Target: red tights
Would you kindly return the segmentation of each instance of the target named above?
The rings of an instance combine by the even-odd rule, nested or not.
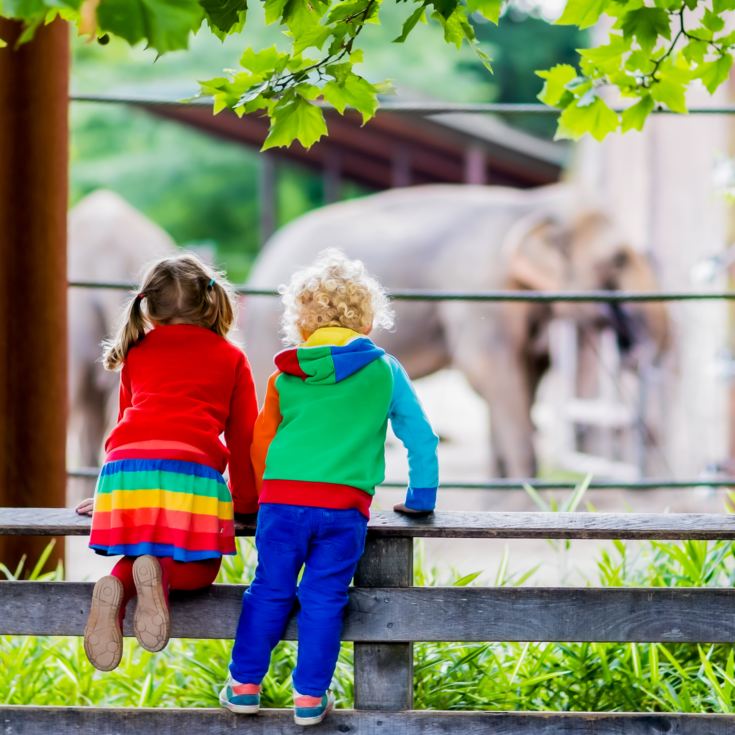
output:
[[[211,559],[195,562],[178,562],[169,557],[158,557],[162,572],[164,594],[168,597],[169,590],[184,590],[191,591],[209,587],[214,581],[219,571],[221,563],[221,558]],[[123,619],[128,602],[137,595],[133,578],[133,564],[136,557],[123,556],[112,569],[111,574],[120,580],[123,586],[123,599],[120,611],[120,619]]]

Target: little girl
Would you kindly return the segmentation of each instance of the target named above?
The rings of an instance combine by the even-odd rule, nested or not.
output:
[[[329,689],[339,653],[343,616],[348,599],[348,587],[363,551],[369,510],[376,486],[384,479],[384,449],[388,419],[408,452],[410,482],[405,502],[395,507],[398,512],[421,514],[433,511],[438,481],[437,440],[402,366],[367,337],[375,324],[387,327],[392,323],[387,298],[378,283],[366,274],[363,265],[333,250],[322,253],[314,266],[295,274],[283,295],[285,310],[283,323],[288,340],[300,346],[280,352],[275,359],[277,370],[269,380],[265,402],[256,424],[252,452],[256,481],[260,487],[260,507],[256,535],[258,564],[254,580],[245,594],[228,679],[220,695],[221,705],[237,713],[255,713],[260,706],[260,684],[268,669],[272,650],[282,637],[294,603],[298,599],[299,651],[294,675],[294,720],[300,726],[320,723],[335,703]]]
[[[128,600],[138,595],[133,627],[138,642],[148,651],[159,651],[167,644],[170,632],[168,590],[193,590],[209,586],[217,575],[223,554],[235,554],[233,513],[257,512],[257,497],[249,454],[257,408],[253,379],[246,356],[226,339],[235,315],[229,285],[190,254],[162,259],[150,268],[137,295],[130,300],[117,339],[105,345],[104,364],[108,370],[121,369],[118,422],[105,443],[106,458],[96,488],[90,545],[100,555],[123,555],[110,574],[96,582],[84,638],[85,651],[93,666],[106,672],[118,666],[122,653],[122,622]],[[221,475],[229,464],[230,489]],[[88,503],[82,502],[77,512],[88,511]],[[219,438],[224,432],[226,447]]]

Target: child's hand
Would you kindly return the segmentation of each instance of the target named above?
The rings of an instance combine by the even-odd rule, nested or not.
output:
[[[403,503],[401,503],[394,506],[393,510],[398,513],[409,516],[416,517],[426,517],[433,514],[433,510],[415,510],[408,507]]]
[[[86,498],[79,502],[75,509],[75,512],[80,515],[92,516],[93,512],[94,502],[94,497],[89,497],[91,498]]]

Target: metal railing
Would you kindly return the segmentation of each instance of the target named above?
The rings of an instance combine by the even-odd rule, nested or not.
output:
[[[638,292],[606,291],[602,290],[577,292],[546,292],[519,290],[469,291],[440,291],[424,289],[397,289],[387,291],[390,298],[397,301],[458,301],[481,302],[527,302],[550,303],[556,302],[595,303],[625,302],[629,303],[694,301],[735,300],[735,291],[690,292],[685,291]],[[70,288],[76,288],[135,291],[139,286],[131,282],[74,280],[67,283]],[[236,293],[240,295],[259,297],[277,297],[280,293],[275,289],[257,288],[244,285],[235,286]]]
[[[426,116],[442,114],[490,114],[507,116],[512,115],[536,115],[541,116],[558,115],[560,110],[538,103],[458,103],[436,102],[404,102],[396,100],[381,100],[378,112],[386,112]],[[212,99],[207,97],[196,97],[186,100],[172,98],[150,97],[138,95],[96,94],[75,93],[70,96],[71,102],[142,106],[151,106],[212,107]],[[694,106],[688,109],[688,115],[735,115],[735,105],[719,105],[717,106]],[[651,113],[678,116],[685,118],[686,116],[658,106]],[[333,109],[330,104],[316,103],[322,108]],[[621,112],[624,107],[612,107],[616,111]]]
[[[676,480],[662,478],[634,481],[591,481],[587,484],[588,490],[611,490],[615,489],[643,491],[665,489],[681,490],[696,488],[722,489],[735,487],[735,478],[716,479],[716,478]],[[520,490],[529,486],[538,491],[559,490],[571,490],[579,487],[579,482],[568,480],[540,480],[536,478],[514,478],[510,479],[495,479],[483,481],[440,481],[441,489],[470,490]],[[71,478],[96,480],[101,469],[96,467],[69,468],[66,475]],[[408,482],[394,481],[385,481],[379,487],[391,489],[405,489]]]

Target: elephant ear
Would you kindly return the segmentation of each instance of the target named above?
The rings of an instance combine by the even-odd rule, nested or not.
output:
[[[511,287],[539,291],[550,291],[561,290],[565,281],[565,274],[568,268],[569,252],[569,240],[560,221],[554,215],[544,214],[532,214],[513,225],[504,242],[503,249],[508,265],[508,277]]]

